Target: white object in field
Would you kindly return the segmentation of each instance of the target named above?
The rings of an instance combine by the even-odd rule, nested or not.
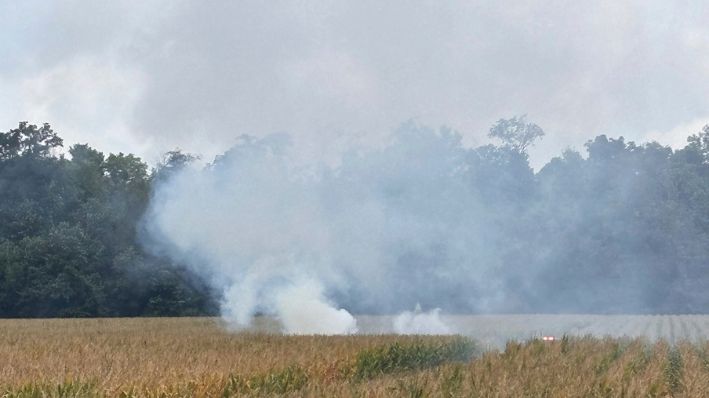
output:
[[[553,336],[543,336],[542,339],[544,341],[554,341],[557,339]]]

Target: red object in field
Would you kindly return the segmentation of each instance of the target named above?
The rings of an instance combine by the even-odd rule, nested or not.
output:
[[[543,336],[542,339],[544,341],[555,341],[555,337],[553,336]]]

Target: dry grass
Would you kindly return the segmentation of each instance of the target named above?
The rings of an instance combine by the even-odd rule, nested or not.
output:
[[[503,351],[491,351],[467,361],[471,350],[462,340],[450,337],[374,336],[288,336],[227,332],[215,319],[199,318],[161,319],[0,320],[0,396],[214,396],[267,395],[308,396],[571,397],[619,397],[652,396],[701,397],[709,392],[709,345],[650,343],[640,340],[573,338],[552,342],[509,343]]]

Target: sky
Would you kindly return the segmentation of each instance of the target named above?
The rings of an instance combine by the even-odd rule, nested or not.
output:
[[[531,152],[532,164],[538,167],[566,148],[583,149],[583,143],[601,133],[642,142],[652,140],[677,147],[709,121],[709,4],[702,1],[386,1],[125,1],[0,1],[0,132],[16,127],[19,121],[49,122],[68,144],[87,143],[105,152],[133,152],[153,164],[168,150],[178,148],[210,158],[231,147],[240,135],[264,136],[271,133],[289,133],[302,157],[329,157],[354,146],[379,145],[387,140],[394,129],[409,120],[432,127],[447,126],[460,132],[467,146],[486,145],[488,128],[497,120],[523,114],[546,130],[546,136]]]

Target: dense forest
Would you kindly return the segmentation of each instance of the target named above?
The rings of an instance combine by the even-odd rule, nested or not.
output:
[[[111,154],[107,156],[86,145],[75,145],[68,149],[68,155],[58,151],[64,141],[46,124],[39,127],[23,122],[16,128],[0,135],[0,257],[0,317],[34,317],[188,315],[208,313],[216,308],[209,292],[194,278],[188,277],[181,268],[146,253],[138,243],[140,219],[148,203],[152,183],[170,170],[180,158],[179,154],[168,155],[165,163],[150,172],[148,165],[133,155]]]
[[[495,230],[487,238],[498,251],[500,266],[505,268],[507,290],[516,292],[505,311],[511,312],[704,313],[709,309],[709,126],[689,137],[685,148],[674,150],[655,142],[642,144],[600,135],[585,143],[585,154],[569,149],[536,172],[529,165],[527,150],[544,132],[521,117],[498,122],[489,133],[497,143],[467,150],[469,181]],[[0,135],[0,317],[131,316],[216,314],[220,294],[182,265],[148,250],[141,243],[141,222],[155,185],[193,158],[178,151],[170,152],[153,170],[138,157],[124,153],[106,155],[82,143],[64,150],[62,140],[47,123],[39,127],[22,121],[17,128]]]

